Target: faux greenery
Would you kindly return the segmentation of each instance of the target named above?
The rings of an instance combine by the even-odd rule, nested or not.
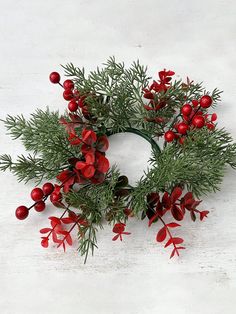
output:
[[[102,226],[103,219],[114,225],[113,232],[117,234],[113,239],[129,233],[125,232],[125,223],[129,217],[135,216],[141,219],[148,217],[150,225],[158,220],[165,225],[157,236],[157,241],[163,241],[175,223],[165,224],[162,217],[169,209],[176,220],[182,220],[186,210],[190,211],[191,217],[195,220],[196,213],[200,213],[200,218],[206,217],[207,212],[202,213],[196,209],[199,203],[194,198],[218,190],[227,164],[236,169],[236,145],[226,129],[218,129],[215,121],[217,116],[210,112],[220,100],[220,92],[217,88],[210,93],[206,91],[202,85],[189,80],[185,82],[179,80],[170,82],[174,73],[166,70],[159,72],[159,81],[150,82],[146,68],[136,61],[127,69],[123,63],[117,63],[113,56],[103,66],[87,74],[83,68],[78,68],[71,64],[64,65],[65,75],[71,79],[71,99],[65,84],[66,100],[74,101],[79,109],[66,111],[62,117],[58,112],[38,110],[27,120],[22,116],[9,116],[3,121],[8,132],[14,140],[20,139],[28,152],[27,156],[20,155],[14,160],[7,154],[0,156],[0,170],[11,170],[20,181],[27,182],[32,179],[38,185],[43,181],[57,178],[59,183],[53,193],[62,196],[56,202],[50,197],[55,206],[63,207],[65,211],[60,218],[51,219],[51,228],[48,232],[53,235],[53,240],[58,246],[72,243],[66,224],[72,224],[72,229],[78,225],[79,252],[87,258],[89,250],[93,251],[97,246],[96,233]],[[86,144],[94,155],[97,150],[99,139],[107,145],[106,137],[119,132],[132,132],[148,140],[152,146],[151,167],[134,186],[130,185],[126,176],[122,175],[115,166],[106,171],[101,170],[96,182],[88,175],[79,173],[86,162],[86,154],[81,147]],[[94,162],[85,166],[103,169],[105,150],[97,151]],[[182,248],[177,246],[179,238],[170,237],[169,242],[174,246],[172,256]],[[191,104],[191,114],[187,116],[182,113],[184,104]],[[201,102],[205,94],[212,103],[206,108]],[[196,116],[205,121],[203,126],[194,122]],[[47,246],[48,237],[43,237],[42,246]],[[90,142],[84,141],[85,136],[94,136]],[[185,124],[186,133],[179,128],[180,123]],[[160,148],[159,139],[164,136],[164,145]],[[180,198],[184,189],[188,196]],[[81,162],[80,168],[76,167],[76,162]],[[102,155],[100,162],[95,159]],[[49,195],[44,195],[44,203]],[[54,80],[50,78],[53,83],[61,83]],[[68,221],[64,218],[68,213]],[[93,135],[87,135],[90,130]],[[78,143],[72,142],[76,139]]]

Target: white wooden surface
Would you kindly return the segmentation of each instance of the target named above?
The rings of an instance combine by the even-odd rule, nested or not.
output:
[[[15,220],[14,211],[17,205],[30,203],[29,194],[33,185],[18,184],[11,174],[0,174],[1,185],[0,202],[0,314],[54,313],[139,314],[151,313],[202,314],[235,313],[236,274],[236,174],[229,169],[226,174],[221,191],[205,199],[202,206],[212,212],[204,223],[186,221],[180,233],[186,240],[187,249],[179,259],[168,260],[168,254],[160,245],[155,243],[155,228],[150,229],[134,220],[129,223],[128,228],[132,233],[123,243],[112,243],[110,229],[105,226],[98,236],[99,249],[84,267],[81,257],[77,256],[76,247],[65,254],[52,248],[44,251],[40,246],[38,229],[48,224],[46,218],[50,210],[41,215],[31,214],[28,220],[21,222]],[[223,101],[218,108],[219,121],[236,137],[235,117],[236,113],[235,55],[236,9],[235,1],[188,1],[166,1],[154,0],[138,1],[124,0],[114,1],[97,0],[83,1],[79,0],[55,1],[0,0],[0,118],[4,118],[7,113],[27,115],[38,107],[64,108],[65,104],[60,96],[61,90],[48,82],[48,73],[53,70],[60,70],[59,65],[70,61],[90,69],[104,61],[111,54],[128,63],[138,58],[143,64],[148,64],[151,76],[164,67],[174,70],[182,77],[188,76],[197,81],[203,80],[210,90],[216,86],[224,90]],[[23,151],[20,143],[12,141],[4,135],[5,130],[0,123],[0,153],[10,153],[14,155]],[[135,157],[146,147],[141,141],[130,154]],[[127,160],[120,156],[119,163],[125,167]],[[129,176],[134,180],[136,174],[130,170]],[[143,163],[142,157],[139,161],[141,167]]]

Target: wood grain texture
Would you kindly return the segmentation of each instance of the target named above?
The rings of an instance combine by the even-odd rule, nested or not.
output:
[[[85,266],[77,253],[76,246],[65,254],[53,248],[41,250],[38,230],[48,224],[46,218],[51,208],[41,215],[31,214],[29,220],[21,222],[15,220],[14,211],[18,204],[30,204],[29,194],[33,184],[19,184],[11,174],[0,174],[1,189],[0,198],[0,314],[49,314],[53,313],[124,314],[168,313],[183,314],[202,314],[235,313],[236,273],[236,173],[229,169],[226,174],[221,191],[204,199],[202,208],[210,210],[209,218],[203,223],[186,221],[180,233],[186,240],[187,249],[179,259],[168,260],[168,254],[155,240],[156,226],[149,228],[135,220],[130,221],[127,228],[133,234],[120,243],[111,242],[111,230],[105,224],[98,237],[99,248]],[[51,108],[64,110],[65,104],[60,96],[61,90],[48,82],[48,74],[53,70],[60,70],[59,65],[70,61],[91,69],[111,55],[128,63],[138,58],[145,64],[149,64],[149,75],[154,75],[163,67],[173,69],[182,77],[188,76],[197,81],[203,81],[209,90],[217,86],[224,91],[223,100],[217,110],[220,126],[226,126],[236,140],[236,105],[235,61],[236,9],[235,1],[218,1],[202,0],[194,2],[185,0],[165,2],[158,0],[135,1],[131,0],[108,1],[102,0],[34,1],[18,0],[2,1],[0,3],[0,118],[4,118],[7,113],[27,115],[38,107],[45,108],[48,104]],[[126,165],[135,158],[135,167],[142,168],[149,148],[139,141],[130,150],[128,160],[119,153],[117,162],[127,170],[130,177],[135,181],[139,174]],[[16,155],[23,152],[20,142],[14,142],[4,135],[5,130],[0,123],[0,154],[7,152]],[[121,143],[113,142],[112,154]]]

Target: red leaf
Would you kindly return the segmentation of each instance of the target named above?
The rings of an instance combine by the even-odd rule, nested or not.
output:
[[[177,201],[178,199],[182,194],[182,189],[179,187],[175,187],[171,194],[171,200],[173,203]]]
[[[112,241],[116,241],[119,237],[119,234],[115,235],[112,239]]]
[[[193,199],[193,193],[191,192],[187,192],[184,196],[183,198],[185,202],[186,201],[190,199]]]
[[[156,215],[155,213],[149,221],[148,226],[150,227],[153,222],[159,217],[159,215],[157,212]]]
[[[64,230],[60,230],[56,233],[59,234],[61,234],[65,236],[67,236],[68,232],[69,231]]]
[[[94,164],[95,160],[95,156],[93,152],[88,152],[85,156],[86,163],[90,165]]]
[[[71,145],[75,145],[75,146],[80,144],[82,143],[81,139],[74,134],[72,133],[70,133],[69,136],[68,141],[69,141]]]
[[[125,229],[125,226],[127,226],[123,223],[116,223],[114,226],[112,231],[115,233],[121,234]]]
[[[185,247],[177,247],[178,250],[183,249],[185,249]]]
[[[108,159],[102,155],[100,155],[97,161],[98,165],[97,164],[97,169],[99,172],[106,173],[108,170],[110,166],[109,163]]]
[[[75,166],[77,168],[75,169],[81,170],[85,168],[86,167],[86,163],[83,161],[78,161]]]
[[[165,240],[167,234],[166,229],[166,227],[164,227],[160,229],[156,236],[156,240],[157,242],[161,242]]]
[[[192,221],[195,221],[196,220],[196,216],[194,211],[192,209],[190,213],[190,214]]]
[[[54,217],[52,216],[47,219],[49,219],[53,222],[57,224],[61,224],[61,222],[59,218],[58,217]]]
[[[93,177],[95,173],[95,169],[93,165],[86,165],[86,167],[81,170],[82,174],[85,178],[91,178]]]
[[[62,241],[57,238],[57,234],[54,230],[52,233],[52,239],[54,243],[59,243]]]
[[[171,205],[171,202],[168,192],[166,192],[163,194],[162,201],[163,206],[169,209]]]
[[[155,206],[159,200],[160,198],[158,193],[153,192],[147,195],[147,200],[148,206],[152,207],[151,208]]]
[[[109,144],[107,136],[103,135],[104,136],[100,136],[97,141],[96,148],[98,151],[103,152],[107,151],[108,147],[109,149]]]
[[[174,244],[180,244],[184,242],[184,240],[183,239],[178,237],[173,237],[175,238],[172,238]]]
[[[96,142],[97,138],[96,134],[93,130],[89,130],[85,129],[82,132],[82,136],[83,142],[84,142],[89,145],[91,145]]]
[[[48,246],[48,238],[44,237],[42,237],[42,239],[41,243],[42,247],[47,248]]]
[[[184,214],[180,207],[176,205],[173,205],[171,209],[171,212],[173,216],[177,221],[181,221],[183,219],[184,215]]]
[[[206,216],[207,218],[207,216],[209,213],[209,211],[201,211],[200,214],[200,218],[201,222]]]
[[[51,228],[44,228],[40,230],[40,233],[44,234],[50,232],[51,230]]]
[[[65,218],[61,218],[61,221],[65,224],[70,224],[75,222],[74,219],[70,218],[71,217],[67,217]]]
[[[174,248],[170,256],[170,259],[174,256],[176,252],[176,248]]]
[[[68,233],[65,239],[67,241],[68,245],[70,245],[71,246],[73,242],[72,239],[71,235]]]
[[[71,187],[75,182],[75,177],[72,177],[68,179],[67,180],[64,184],[63,191],[66,193],[68,193]]]
[[[166,226],[170,228],[173,228],[181,226],[180,224],[173,222],[172,223],[168,223]]]
[[[171,237],[166,243],[164,247],[166,248],[167,247],[171,244],[173,243],[173,241]]]

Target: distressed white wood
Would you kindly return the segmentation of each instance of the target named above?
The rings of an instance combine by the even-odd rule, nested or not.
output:
[[[0,174],[1,189],[0,198],[0,314],[54,313],[139,314],[151,313],[202,314],[235,313],[236,274],[236,173],[228,169],[221,191],[204,199],[202,207],[212,212],[204,223],[186,221],[180,233],[186,240],[187,249],[179,259],[168,260],[168,253],[155,240],[156,226],[150,229],[143,223],[133,220],[128,225],[127,230],[133,233],[121,243],[112,243],[110,227],[105,226],[98,236],[99,248],[85,266],[81,258],[77,256],[76,247],[64,254],[56,249],[43,250],[39,244],[39,229],[47,225],[47,217],[51,209],[41,215],[32,212],[28,220],[21,222],[15,220],[14,211],[18,204],[30,204],[29,194],[33,184],[18,184],[11,174]],[[48,82],[48,73],[53,70],[60,70],[59,65],[70,61],[91,69],[111,55],[128,63],[137,58],[143,63],[148,65],[151,76],[163,67],[173,69],[182,77],[188,76],[197,81],[203,80],[210,90],[216,86],[224,90],[223,99],[217,110],[220,122],[236,137],[235,117],[236,113],[235,52],[236,8],[235,1],[186,1],[169,1],[151,0],[141,1],[121,0],[117,1],[85,0],[52,1],[1,0],[0,5],[0,118],[4,118],[7,113],[27,115],[38,107],[64,108],[65,104],[60,95],[61,90]],[[19,141],[14,143],[4,135],[5,131],[0,123],[0,153],[10,153],[15,155],[24,151]],[[144,146],[136,145],[133,155],[136,161]],[[130,172],[129,176],[135,180],[135,174]],[[141,168],[144,160],[139,160]],[[117,161],[123,163],[122,157]]]

